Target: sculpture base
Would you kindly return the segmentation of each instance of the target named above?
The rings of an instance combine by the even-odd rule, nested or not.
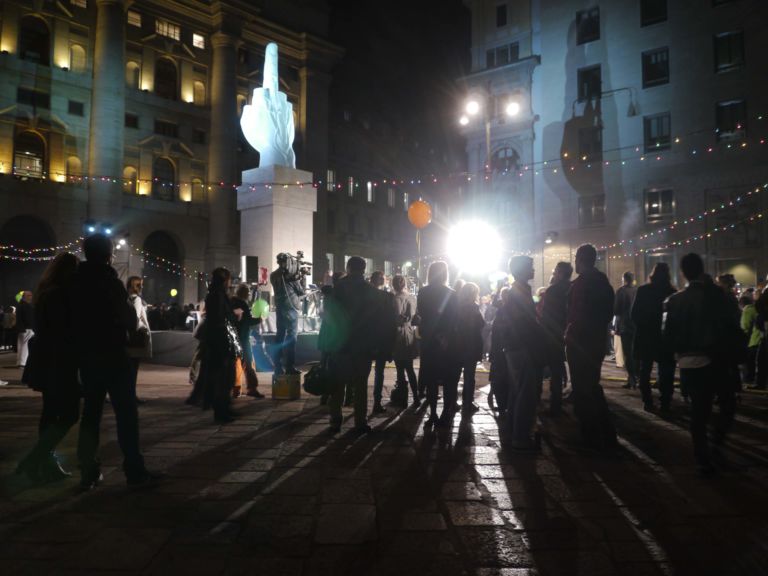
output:
[[[309,261],[313,258],[313,216],[317,209],[317,192],[313,185],[311,172],[274,165],[242,171],[242,184],[237,191],[237,207],[241,214],[240,237],[240,249],[242,255],[258,257],[259,266],[273,270],[276,266],[276,255],[282,252],[294,254],[301,249]],[[254,271],[248,271],[248,276],[255,277]]]

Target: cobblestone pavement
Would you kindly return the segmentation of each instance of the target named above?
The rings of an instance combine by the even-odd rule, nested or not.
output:
[[[252,574],[261,576],[394,574],[512,576],[528,575],[764,574],[768,573],[768,502],[766,430],[768,397],[753,393],[743,394],[734,432],[719,456],[720,474],[704,481],[695,474],[687,425],[688,407],[678,401],[668,418],[643,412],[638,393],[621,389],[619,378],[607,379],[605,385],[621,438],[622,451],[617,457],[603,457],[581,450],[571,407],[559,419],[542,421],[542,453],[537,456],[514,455],[505,450],[495,420],[486,405],[486,375],[481,373],[477,400],[482,409],[473,417],[437,434],[423,432],[424,409],[393,410],[372,419],[373,433],[360,438],[351,433],[348,418],[340,435],[328,435],[326,411],[313,396],[294,401],[238,399],[234,404],[241,416],[233,425],[214,426],[211,414],[182,404],[189,389],[182,368],[142,367],[139,390],[150,402],[140,408],[142,442],[148,466],[169,475],[155,488],[130,492],[120,470],[113,415],[106,411],[103,439],[104,485],[89,494],[78,493],[76,479],[43,487],[29,486],[12,473],[17,461],[33,442],[41,398],[18,383],[18,371],[0,367],[0,379],[12,381],[0,391],[0,470],[3,486],[0,514],[0,572],[6,576],[21,574]],[[75,430],[65,439],[60,452],[67,469],[74,469]],[[392,385],[394,370],[387,370],[387,387]],[[13,362],[11,355],[3,355],[0,364]],[[604,374],[619,376],[615,369],[606,368]]]

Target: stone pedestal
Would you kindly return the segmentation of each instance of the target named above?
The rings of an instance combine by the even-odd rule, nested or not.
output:
[[[242,183],[237,192],[237,209],[241,212],[240,235],[240,255],[257,256],[260,267],[265,267],[272,271],[276,266],[276,255],[282,252],[293,254],[300,250],[304,252],[306,260],[313,260],[313,215],[317,208],[317,192],[313,185],[311,172],[280,166],[267,166],[244,171],[242,175]]]

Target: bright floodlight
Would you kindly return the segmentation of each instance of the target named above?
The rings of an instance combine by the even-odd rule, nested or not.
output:
[[[477,220],[470,220],[458,224],[449,231],[447,246],[447,253],[454,264],[463,272],[474,274],[486,273],[497,269],[501,258],[501,240],[495,229],[487,223]]]
[[[469,119],[466,115],[462,115],[459,120],[460,125],[465,126],[469,123]]]
[[[511,117],[512,117],[516,116],[519,112],[520,111],[520,107],[519,103],[513,101],[508,103],[505,110],[507,115]]]
[[[468,114],[472,115],[476,115],[480,110],[480,103],[476,100],[472,99],[467,102],[465,109]]]

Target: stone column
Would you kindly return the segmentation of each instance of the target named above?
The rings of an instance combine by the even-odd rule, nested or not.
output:
[[[89,143],[88,173],[91,178],[104,177],[113,177],[116,181],[89,181],[89,203],[88,214],[90,218],[116,224],[120,214],[121,194],[121,183],[124,148],[125,84],[125,22],[126,16],[124,0],[96,0],[97,12],[95,39]]]
[[[218,266],[226,266],[236,272],[238,252],[237,245],[238,234],[237,227],[236,192],[231,186],[235,180],[238,125],[236,94],[236,40],[233,36],[218,32],[211,36],[213,55],[210,92],[211,114],[209,141],[208,177],[211,187],[208,191],[209,215],[209,233],[206,257],[208,272]],[[219,182],[229,184],[222,187],[214,184]]]

